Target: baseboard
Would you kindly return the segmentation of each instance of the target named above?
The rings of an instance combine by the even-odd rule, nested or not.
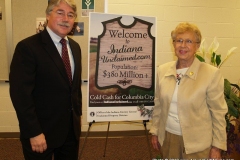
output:
[[[20,133],[18,132],[0,132],[0,138],[19,138],[20,137]]]
[[[129,131],[109,131],[108,133],[105,131],[96,131],[87,133],[86,131],[81,132],[81,137],[86,137],[87,134],[87,137],[107,137],[105,136],[112,137],[117,137],[134,136],[142,136],[146,135],[146,131],[144,130],[133,130]],[[20,133],[18,132],[0,132],[0,138],[18,138],[20,137]],[[148,135],[148,130],[147,133]]]
[[[90,132],[88,133],[88,137],[107,137],[105,136],[112,137],[118,137],[133,136],[141,136],[146,135],[146,134],[145,130],[132,130],[128,131],[109,131],[107,136],[107,132],[106,131]],[[87,132],[82,132],[81,135],[81,137],[85,137],[87,134]],[[148,130],[147,133],[148,135]]]

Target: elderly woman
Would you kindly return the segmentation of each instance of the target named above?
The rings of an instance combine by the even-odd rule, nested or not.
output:
[[[226,150],[226,126],[225,115],[227,112],[227,106],[224,97],[224,80],[219,69],[208,64],[199,61],[195,56],[195,54],[200,45],[201,39],[201,34],[199,29],[194,24],[186,23],[180,23],[171,34],[175,51],[175,55],[178,57],[177,61],[167,63],[158,67],[157,76],[155,98],[155,103],[153,115],[152,124],[150,131],[152,135],[152,144],[154,149],[161,150],[163,158],[181,158],[185,159],[214,158],[221,158],[221,150]]]

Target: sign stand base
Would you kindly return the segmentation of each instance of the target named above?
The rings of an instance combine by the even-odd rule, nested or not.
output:
[[[150,143],[148,137],[148,133],[146,125],[147,122],[149,122],[149,120],[143,120],[143,124],[145,129],[145,134],[148,146],[149,154],[151,158],[152,156],[151,150],[150,146]],[[94,121],[96,120],[93,120],[93,121],[89,123],[88,131],[87,132],[85,136],[82,149],[78,157],[78,160],[80,160],[80,158],[84,149],[87,138],[91,127],[93,123],[98,123]],[[106,139],[105,143],[105,147],[103,157],[105,157],[106,150],[108,137],[110,124],[110,122],[109,120],[108,125]],[[79,144],[79,148],[80,150],[80,146]],[[132,121],[127,121],[130,122]],[[80,141],[79,142],[80,144]]]
[[[150,121],[148,120],[143,120],[143,124],[145,129],[145,134],[148,145],[148,147],[150,158],[152,158],[152,154],[150,145],[148,135],[147,126],[146,128],[146,123]]]

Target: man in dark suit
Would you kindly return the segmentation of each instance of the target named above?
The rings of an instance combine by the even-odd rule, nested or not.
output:
[[[82,113],[81,75],[81,50],[79,45],[73,40],[66,36],[71,30],[76,17],[76,4],[71,0],[50,0],[46,10],[47,26],[45,30],[37,34],[27,38],[21,41],[17,44],[10,68],[10,95],[19,120],[20,132],[20,138],[22,145],[24,156],[26,160],[52,160],[52,156],[56,160],[62,159],[73,160],[77,159],[78,155],[79,140],[81,129],[80,124],[80,120]],[[61,41],[66,41],[66,44]]]

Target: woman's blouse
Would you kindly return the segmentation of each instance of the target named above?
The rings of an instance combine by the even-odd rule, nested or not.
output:
[[[169,111],[169,112],[166,125],[166,131],[170,132],[170,133],[178,135],[182,135],[181,128],[179,121],[178,114],[177,102],[178,102],[177,96],[178,92],[178,86],[181,85],[181,79],[184,74],[185,74],[188,69],[189,68],[184,68],[180,69],[177,69],[176,82],[176,84],[174,92],[170,106]],[[181,94],[180,92],[179,94]]]

